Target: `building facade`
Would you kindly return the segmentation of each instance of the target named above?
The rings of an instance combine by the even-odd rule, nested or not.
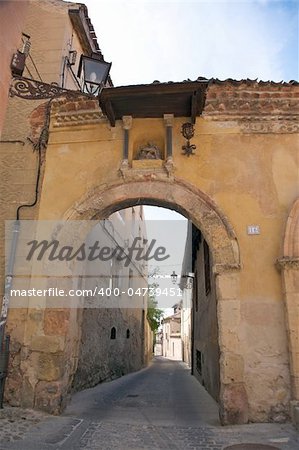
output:
[[[172,316],[165,317],[162,321],[162,356],[170,359],[177,360],[182,360],[182,350],[181,327],[181,311],[177,310]]]
[[[14,219],[17,205],[32,203],[36,184],[36,157],[26,139],[27,135],[39,148],[43,147],[40,183],[37,202],[33,208],[23,209],[21,218],[45,220],[84,220],[107,218],[115,211],[142,203],[168,207],[185,215],[198,229],[209,250],[211,290],[204,301],[217,321],[218,337],[209,335],[219,352],[219,409],[222,423],[245,423],[249,421],[278,421],[298,417],[299,400],[298,303],[298,226],[299,222],[298,145],[299,86],[297,82],[283,83],[205,79],[200,77],[194,81],[108,88],[103,90],[99,99],[88,99],[84,96],[73,98],[67,93],[47,103],[36,104],[19,97],[11,99],[16,111],[9,107],[2,139],[19,141],[1,145],[3,176],[1,180],[3,192],[2,217]],[[72,382],[75,368],[65,362],[78,360],[77,338],[81,324],[76,312],[66,308],[58,310],[31,310],[28,298],[22,309],[9,308],[8,327],[13,338],[11,370],[7,385],[9,392],[14,391],[20,402],[58,412]],[[65,5],[54,8],[58,21],[62,8],[71,28],[72,23]],[[205,247],[199,246],[198,260],[202,259]],[[198,341],[198,352],[205,352]],[[46,377],[43,367],[48,368]]]

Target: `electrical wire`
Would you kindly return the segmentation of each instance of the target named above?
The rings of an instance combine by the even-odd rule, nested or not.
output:
[[[32,57],[30,53],[28,55],[32,63],[39,78],[42,83],[43,81],[39,72],[37,68],[35,63],[34,62]]]
[[[26,68],[31,78],[34,79],[34,78],[27,65],[25,63],[25,68]]]
[[[28,55],[38,76],[41,82],[43,82],[43,81],[40,74],[34,61],[30,53],[30,50],[28,54]],[[25,64],[25,66],[27,69],[31,77],[33,78],[33,76],[30,72],[27,66]],[[25,41],[22,37],[22,42],[24,45]],[[26,35],[27,39],[29,36]]]

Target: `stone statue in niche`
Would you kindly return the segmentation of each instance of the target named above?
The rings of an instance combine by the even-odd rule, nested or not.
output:
[[[148,142],[147,144],[140,147],[136,158],[138,160],[148,160],[155,159],[153,160],[161,159],[161,152],[157,145],[153,144],[155,143]]]

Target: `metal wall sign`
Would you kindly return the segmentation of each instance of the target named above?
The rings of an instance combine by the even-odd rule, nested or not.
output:
[[[258,225],[248,225],[247,228],[247,234],[250,235],[259,235],[260,233],[260,226]]]

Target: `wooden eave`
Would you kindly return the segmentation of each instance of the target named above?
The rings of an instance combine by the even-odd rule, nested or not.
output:
[[[135,118],[162,118],[164,114],[174,114],[175,117],[190,117],[193,124],[195,123],[196,117],[201,115],[204,107],[206,90],[208,85],[208,80],[203,81],[174,83],[155,83],[148,85],[136,85],[108,88],[104,88],[99,97],[99,103],[103,113],[107,116],[111,126],[115,126],[116,120],[121,120],[123,116],[129,115]]]
[[[85,14],[83,8],[79,7],[78,9],[69,9],[69,16],[73,26],[78,36],[84,54],[90,56],[93,52],[97,52],[97,49],[91,36],[89,26],[86,20]]]

